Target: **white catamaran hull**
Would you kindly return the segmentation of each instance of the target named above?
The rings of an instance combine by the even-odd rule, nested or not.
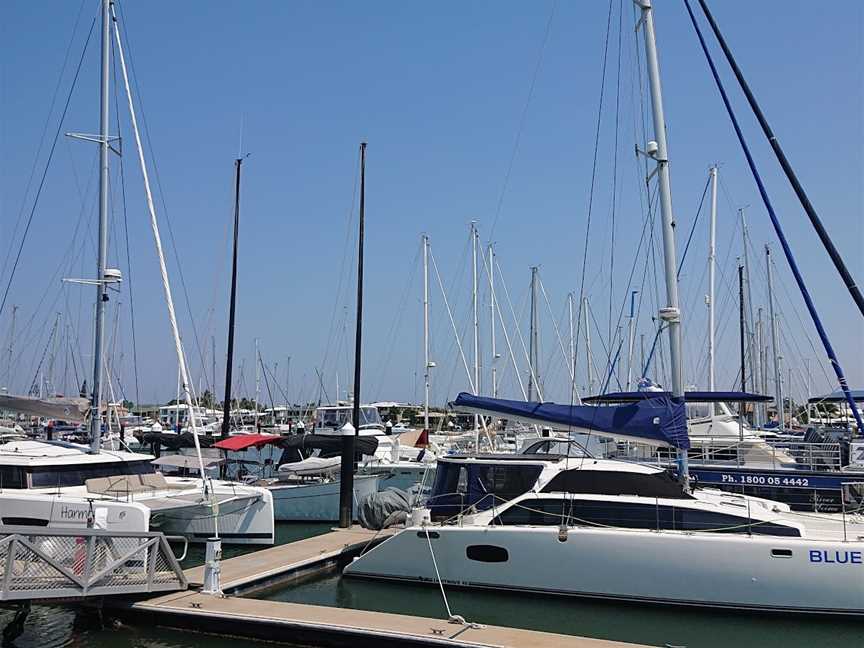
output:
[[[795,612],[864,615],[864,541],[844,542],[768,536],[569,528],[563,541],[557,527],[427,527],[438,568],[444,585],[685,605]],[[437,583],[425,527],[410,527],[362,556],[344,570],[346,575]]]
[[[151,528],[172,536],[184,536],[191,542],[206,542],[207,538],[218,537],[227,544],[251,544],[272,545],[275,540],[275,529],[273,496],[267,489],[242,487],[240,492],[228,493],[225,487],[216,490],[210,501],[201,501],[197,504],[163,509],[153,508],[151,518]]]
[[[324,482],[315,482],[307,484],[274,484],[268,487],[273,497],[275,519],[279,521],[319,521],[326,522],[339,520],[340,481],[335,480]],[[379,475],[360,476],[355,474],[353,492],[354,516],[356,516],[358,502],[378,490]]]

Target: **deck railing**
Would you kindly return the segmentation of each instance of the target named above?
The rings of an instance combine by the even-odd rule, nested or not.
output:
[[[0,601],[10,601],[79,598],[120,594],[124,595],[187,589],[187,580],[164,534],[154,532],[142,533],[108,531],[97,529],[51,529],[40,527],[0,526]]]

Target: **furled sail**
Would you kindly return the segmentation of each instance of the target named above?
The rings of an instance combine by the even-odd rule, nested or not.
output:
[[[60,397],[43,399],[31,397],[0,394],[0,411],[10,411],[27,415],[62,420],[72,422],[83,422],[90,406],[87,399],[78,397]]]

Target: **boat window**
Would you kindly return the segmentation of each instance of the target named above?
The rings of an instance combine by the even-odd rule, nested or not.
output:
[[[47,488],[71,486],[82,486],[87,479],[136,474],[150,474],[155,472],[155,468],[148,459],[144,461],[116,462],[86,465],[87,464],[51,466],[38,466],[28,467],[27,471],[30,477],[30,488]]]
[[[547,439],[528,445],[520,454],[545,454],[563,456],[574,458],[590,457],[590,454],[579,443],[570,440],[552,439]]]
[[[683,490],[681,485],[668,473],[664,471],[650,474],[626,473],[614,471],[583,470],[576,468],[558,473],[540,492],[557,492],[614,495],[637,495],[645,497],[690,498]]]
[[[686,410],[688,419],[706,418],[709,417],[711,412],[709,403],[686,403]]]
[[[18,517],[2,517],[0,520],[5,525],[24,526],[47,527],[49,523],[49,520],[42,518]]]
[[[470,545],[466,547],[466,555],[468,559],[482,562],[493,563],[498,563],[507,562],[509,558],[509,554],[506,548],[492,545]]]
[[[486,510],[527,492],[533,487],[542,469],[540,465],[464,464],[440,461],[437,468],[435,482],[428,501],[432,518],[437,520],[444,519],[459,513],[472,505],[478,510]]]
[[[379,425],[382,421],[378,409],[375,407],[360,407],[360,425]]]
[[[492,525],[519,525],[556,526],[565,521],[568,526],[578,526],[691,531],[706,531],[726,533],[746,533],[795,537],[801,536],[797,528],[775,523],[751,523],[744,517],[702,510],[644,503],[573,499],[561,498],[525,500],[501,513],[493,520]]]
[[[22,467],[18,466],[0,466],[0,489],[5,488],[26,488],[26,474]]]

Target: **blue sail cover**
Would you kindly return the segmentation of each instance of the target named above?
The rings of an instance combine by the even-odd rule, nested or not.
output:
[[[578,428],[599,432],[613,437],[664,445],[685,449],[690,447],[687,426],[685,405],[660,392],[657,397],[624,405],[608,406],[564,405],[490,398],[462,392],[450,404],[451,408],[464,413],[483,414],[516,419],[563,428]]]
[[[685,401],[693,403],[732,402],[770,402],[774,397],[749,392],[731,391],[695,391],[685,391],[684,396]],[[583,402],[590,403],[615,403],[634,402],[654,398],[661,396],[671,397],[671,393],[667,391],[635,391],[631,392],[614,392],[582,398]]]

